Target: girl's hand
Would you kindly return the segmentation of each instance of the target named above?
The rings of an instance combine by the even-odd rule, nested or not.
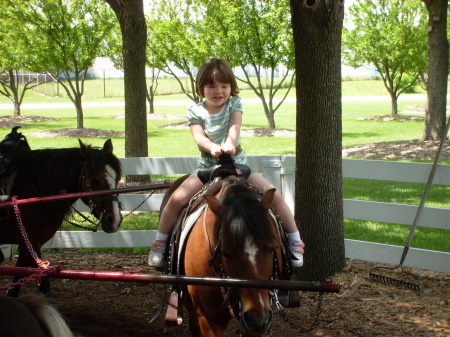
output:
[[[221,146],[217,144],[213,144],[210,151],[211,155],[216,158],[217,157],[219,157],[222,153],[222,146]]]
[[[226,143],[221,146],[221,149],[224,153],[229,154],[232,156],[234,156],[236,154],[236,150],[234,145]]]

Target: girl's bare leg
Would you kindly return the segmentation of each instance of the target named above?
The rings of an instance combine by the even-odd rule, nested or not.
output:
[[[168,236],[180,214],[182,208],[203,186],[202,182],[195,176],[191,176],[185,180],[172,195],[169,199],[163,211],[160,215],[160,219],[157,232],[156,237],[151,247],[148,260],[148,264],[152,267],[162,267],[164,263],[164,256],[163,256]]]

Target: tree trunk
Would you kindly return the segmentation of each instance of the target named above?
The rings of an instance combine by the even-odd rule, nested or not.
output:
[[[20,116],[20,111],[21,105],[18,101],[14,101],[13,103],[14,107],[14,116]]]
[[[124,1],[120,0],[105,0],[114,11],[119,21],[122,34],[122,43],[124,78],[125,108],[125,157],[148,157],[148,151],[147,128],[146,103],[146,79],[145,75],[146,57],[146,48],[147,30],[143,7],[143,0]],[[150,178],[147,176],[127,176],[127,181],[147,182]]]
[[[84,120],[82,102],[81,95],[74,93],[75,102],[74,103],[76,108],[77,118],[77,128],[79,129],[83,129],[84,127]]]
[[[396,95],[394,94],[396,93],[392,93],[390,94],[391,98],[391,115],[396,116],[398,115],[398,100]]]
[[[276,127],[274,116],[274,113],[271,113],[271,109],[268,104],[264,101],[264,96],[262,99],[265,113],[268,123],[268,128],[275,131]]]
[[[152,85],[151,87],[150,85],[149,90],[147,93],[147,99],[149,106],[149,114],[154,114],[154,94],[153,96],[151,89],[152,91]]]
[[[18,82],[16,78],[17,71],[12,70],[8,70],[8,72],[10,83],[10,88],[12,95],[12,100],[14,108],[14,116],[20,116],[20,111],[19,92],[19,86]]]
[[[342,172],[342,140],[341,71],[341,36],[344,13],[343,1],[327,0],[290,0],[294,39],[296,71],[297,123],[295,190],[295,217],[302,238],[306,244],[303,267],[297,272],[302,280],[320,280],[342,270],[346,263],[345,258],[343,219]]]
[[[447,37],[447,16],[448,0],[426,0],[425,3],[427,7],[429,19],[428,30],[428,64],[427,104],[425,112],[425,123],[423,136],[422,140],[441,140],[443,136],[446,123],[446,98],[447,92],[449,47]]]
[[[146,92],[148,104],[149,104],[149,114],[154,114],[154,105],[155,89],[153,85],[153,84],[148,87],[148,91]]]

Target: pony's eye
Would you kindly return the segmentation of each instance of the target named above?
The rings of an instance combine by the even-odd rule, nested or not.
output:
[[[230,254],[227,253],[222,251],[222,255],[225,259],[230,260],[231,258]]]

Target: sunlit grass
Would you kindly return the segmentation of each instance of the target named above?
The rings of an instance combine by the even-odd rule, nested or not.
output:
[[[422,197],[425,184],[387,181],[383,181],[351,178],[343,178],[344,198],[350,199],[392,203],[412,205],[419,205]],[[427,200],[425,206],[429,207],[446,208],[450,208],[450,187],[446,185],[432,185],[427,196]]]
[[[411,226],[406,225],[383,223],[371,221],[366,221],[350,219],[344,219],[344,234],[346,239],[358,240],[388,244],[400,246],[404,246],[411,230]],[[448,234],[448,230],[419,227],[416,227],[412,242],[411,247],[423,249],[450,252],[450,237]]]

